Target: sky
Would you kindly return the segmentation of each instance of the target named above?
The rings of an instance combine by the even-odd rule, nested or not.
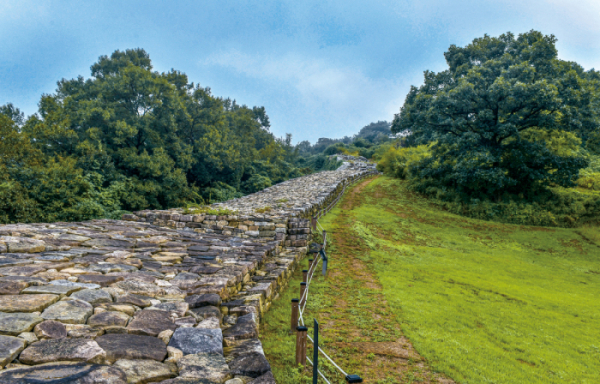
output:
[[[90,76],[90,67],[100,56],[131,48],[143,48],[148,52],[156,71],[181,70],[195,83],[210,87],[214,96],[229,97],[249,106],[265,106],[271,122],[271,130],[278,138],[290,132],[295,142],[356,134],[361,127],[378,120],[391,121],[400,108],[411,85],[421,85],[424,70],[440,71],[447,68],[443,54],[451,44],[462,46],[485,34],[496,36],[509,31],[518,34],[534,29],[558,37],[557,48],[561,59],[576,61],[586,69],[600,69],[600,0],[467,0],[271,1],[217,0],[192,1],[166,0],[87,1],[0,0],[0,105],[10,102],[29,115],[35,113],[41,95],[55,92],[57,80]]]

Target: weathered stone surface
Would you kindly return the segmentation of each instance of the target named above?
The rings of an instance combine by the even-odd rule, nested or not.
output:
[[[149,310],[161,310],[167,312],[172,317],[183,317],[187,311],[188,311],[189,307],[188,303],[184,302],[170,302],[164,303],[157,304],[146,309]]]
[[[127,384],[127,379],[125,373],[118,369],[110,366],[98,365],[81,364],[65,362],[57,362],[30,367],[26,367],[8,370],[0,372],[0,384],[40,384],[44,383],[53,384]]]
[[[94,306],[104,303],[112,303],[112,296],[107,292],[103,290],[99,289],[87,289],[76,292],[71,295],[72,298],[82,300],[87,302]]]
[[[133,247],[134,244],[130,242],[125,240],[107,239],[93,239],[85,242],[83,245],[89,247],[110,247],[129,248]]]
[[[67,296],[74,292],[75,292],[81,289],[81,287],[60,285],[46,285],[44,286],[34,286],[26,288],[21,292],[24,294],[53,294],[61,296]]]
[[[46,246],[45,242],[41,240],[33,239],[24,237],[4,236],[0,236],[0,242],[4,243],[7,247],[7,251],[11,253],[24,253],[41,252],[45,250]]]
[[[255,352],[253,352],[240,356],[229,362],[230,371],[235,375],[246,376],[256,378],[263,375],[271,370],[270,365],[263,354]]]
[[[218,318],[214,317],[210,317],[210,318],[205,319],[196,325],[196,328],[209,329],[220,329],[220,322]]]
[[[194,295],[186,297],[185,301],[189,304],[190,308],[198,308],[208,306],[219,306],[222,300],[220,296],[216,294],[204,294],[200,295]]]
[[[6,336],[0,335],[0,367],[4,367],[7,364],[14,360],[18,355],[25,347],[25,341],[21,339],[16,337]]]
[[[29,284],[25,282],[12,281],[12,282],[8,281],[10,282],[0,282],[0,295],[16,295],[20,293],[21,291],[29,286]]]
[[[100,328],[93,327],[86,324],[66,324],[68,337],[73,338],[82,338],[93,339],[103,334],[104,334],[104,330]]]
[[[146,296],[133,294],[127,294],[117,298],[116,303],[131,304],[143,308],[148,307],[152,305],[151,298]]]
[[[178,318],[174,320],[174,323],[179,327],[191,327],[196,326],[197,322],[195,318],[191,316],[185,316],[187,317]]]
[[[215,317],[219,319],[223,318],[222,317],[222,313],[218,307],[210,306],[206,306],[208,307],[194,308],[189,311],[196,315],[199,319],[205,319],[211,317]]]
[[[269,372],[249,382],[248,384],[276,384],[275,378],[271,372]]]
[[[228,367],[223,356],[217,353],[210,354],[208,353],[200,353],[184,356],[176,362],[179,369],[179,378],[189,378],[211,380],[215,383],[223,383],[232,377]]]
[[[106,334],[96,338],[96,342],[106,351],[106,357],[109,362],[113,362],[120,359],[147,359],[159,361],[163,361],[167,354],[166,345],[159,339],[154,337],[128,334]]]
[[[96,284],[86,283],[74,282],[67,280],[54,280],[50,282],[49,283],[49,284],[54,285],[58,285],[72,287],[77,287],[81,289],[96,289],[100,288],[100,285]]]
[[[46,320],[36,325],[34,329],[34,333],[38,339],[58,339],[67,337],[67,331],[65,325],[59,322],[52,320]]]
[[[16,276],[29,277],[33,275],[46,270],[46,268],[39,266],[17,266],[13,267],[8,267],[0,268],[0,276]]]
[[[42,318],[49,320],[55,320],[69,324],[85,324],[88,318],[93,312],[93,306],[87,302],[80,300],[67,300],[65,301],[60,301],[52,305],[46,309],[44,311],[41,315]]]
[[[26,364],[38,364],[59,361],[80,361],[96,363],[102,363],[106,355],[105,351],[100,347],[96,341],[85,339],[73,339],[63,338],[61,339],[54,339],[42,340],[32,344],[25,349],[19,356],[19,360]]]
[[[120,312],[111,311],[107,311],[97,314],[93,315],[87,320],[88,325],[95,327],[107,328],[108,327],[125,327],[130,319],[130,316],[124,313]]]
[[[223,333],[224,337],[233,339],[234,340],[240,340],[254,338],[258,337],[258,330],[257,325],[254,319],[254,314],[250,314],[239,317],[236,324],[230,328],[226,329]]]
[[[154,284],[136,280],[128,280],[115,283],[112,286],[119,288],[131,294],[143,295],[153,297],[164,294],[164,289],[159,287]]]
[[[170,339],[169,346],[176,348],[182,351],[184,355],[200,353],[216,353],[223,354],[223,335],[221,329],[182,328],[178,328]]]
[[[26,295],[4,295],[0,296],[0,312],[36,312],[44,310],[43,309],[59,300],[59,295],[45,294],[38,294]]]
[[[126,374],[128,383],[134,384],[154,382],[168,379],[175,376],[177,368],[170,364],[166,364],[151,360],[136,360],[120,359],[113,364],[113,367],[120,369]]]
[[[124,277],[120,276],[95,275],[87,275],[83,274],[78,276],[78,282],[83,283],[97,284],[103,287],[107,287],[117,282],[124,280]]]
[[[168,312],[157,310],[152,310],[146,309],[136,313],[133,319],[127,327],[129,333],[141,335],[154,336],[165,330],[175,330],[177,327],[171,320]]]
[[[28,332],[32,330],[35,325],[42,322],[44,319],[37,315],[29,313],[4,313],[0,312],[0,334],[16,336],[24,332]]]

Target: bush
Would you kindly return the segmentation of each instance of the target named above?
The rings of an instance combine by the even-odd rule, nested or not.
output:
[[[397,148],[390,146],[386,152],[382,155],[377,167],[378,170],[389,176],[404,179],[408,179],[414,177],[410,168],[424,159],[431,157],[430,149],[431,145],[421,145],[416,147],[402,148]]]

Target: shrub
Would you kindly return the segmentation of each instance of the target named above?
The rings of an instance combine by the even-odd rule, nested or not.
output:
[[[411,167],[424,159],[431,157],[430,149],[431,145],[421,145],[416,147],[402,148],[397,148],[390,146],[386,152],[382,155],[377,167],[378,170],[389,176],[403,179],[412,178]]]

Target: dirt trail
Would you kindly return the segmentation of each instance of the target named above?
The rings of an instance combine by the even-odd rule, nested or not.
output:
[[[330,235],[332,257],[338,265],[329,276],[331,291],[326,293],[333,303],[331,312],[319,314],[321,321],[326,324],[324,331],[327,340],[335,340],[326,346],[351,356],[349,364],[354,364],[366,383],[440,383],[449,384],[453,381],[437,373],[432,372],[426,361],[415,351],[410,341],[403,336],[401,327],[381,292],[381,286],[375,274],[366,262],[360,258],[368,252],[367,246],[358,240],[352,229],[353,221],[352,211],[361,205],[360,193],[375,179],[371,178],[361,182],[346,194],[341,202],[342,211],[336,219],[333,230]]]

